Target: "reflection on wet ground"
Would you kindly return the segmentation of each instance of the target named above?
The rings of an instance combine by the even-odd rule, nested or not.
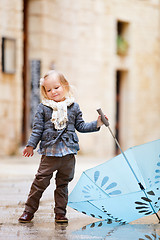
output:
[[[109,225],[106,221],[99,221],[101,222],[96,222],[83,227],[79,230],[72,233],[72,237],[74,234],[80,237],[79,239],[92,239],[97,240],[101,239],[122,240],[151,240],[155,239],[160,240],[160,225],[156,224],[149,225],[137,224],[132,225],[128,224],[124,225],[119,225],[113,224]]]
[[[79,239],[88,240],[104,240],[108,239],[113,240],[160,240],[160,224],[129,224],[123,225],[113,224],[109,224],[105,221],[94,222],[90,224],[84,226],[77,230],[72,230],[76,228],[73,222],[73,218],[68,224],[58,224],[53,221],[46,221],[41,222],[37,220],[27,224],[18,223],[0,223],[0,239],[6,240],[10,239],[33,240],[37,239],[39,240],[43,239],[52,240],[56,239],[57,240],[81,240]]]

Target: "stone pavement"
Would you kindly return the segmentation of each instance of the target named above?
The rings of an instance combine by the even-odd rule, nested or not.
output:
[[[133,239],[160,239],[160,227],[155,216],[150,216],[136,221],[131,224],[125,225],[121,228],[113,227],[106,227],[104,222],[100,222],[99,220],[80,213],[68,207],[67,217],[70,219],[68,225],[63,225],[55,224],[53,210],[54,206],[53,197],[53,191],[55,187],[54,182],[54,176],[50,185],[43,195],[39,209],[35,215],[34,219],[31,223],[25,224],[18,223],[18,219],[24,209],[24,205],[33,179],[38,167],[40,158],[37,153],[31,158],[25,158],[20,155],[9,157],[0,157],[0,191],[1,189],[0,197],[0,240],[8,240],[12,239],[29,240],[41,239],[48,240],[56,239],[60,240],[85,239],[119,239],[128,240],[136,234]],[[105,161],[105,159],[97,159],[90,157],[77,156],[76,171],[74,180],[69,184],[69,192],[73,189],[81,174],[84,170],[97,165]]]

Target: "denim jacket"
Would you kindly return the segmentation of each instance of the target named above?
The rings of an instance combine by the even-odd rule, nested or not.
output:
[[[99,131],[100,128],[97,128],[97,121],[93,121],[89,123],[87,123],[83,120],[81,111],[78,104],[74,103],[70,106],[67,109],[68,120],[66,128],[65,128],[61,130],[57,130],[54,128],[54,124],[51,122],[51,118],[53,109],[40,103],[38,106],[37,111],[34,122],[31,135],[28,141],[27,146],[31,146],[35,149],[40,141],[40,149],[45,148],[49,146],[51,146],[56,143],[59,138],[61,138],[66,145],[67,147],[72,148],[74,147],[75,149],[79,150],[79,140],[77,135],[75,131],[75,129],[80,132],[85,133],[90,132],[94,132]]]

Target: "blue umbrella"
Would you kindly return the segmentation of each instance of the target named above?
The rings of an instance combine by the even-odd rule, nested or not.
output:
[[[102,116],[102,120],[109,129],[121,151],[121,154],[104,163],[83,172],[77,184],[69,196],[68,205],[78,211],[96,218],[104,219],[110,222],[127,223],[148,215],[155,214],[160,222],[160,219],[157,213],[160,208],[160,139],[141,145],[130,148],[124,152],[121,149],[118,142],[110,129],[109,124],[100,109],[99,112]]]

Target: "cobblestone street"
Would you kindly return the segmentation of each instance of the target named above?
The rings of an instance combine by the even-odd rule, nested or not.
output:
[[[51,184],[45,192],[41,200],[40,207],[31,223],[27,224],[22,224],[18,223],[18,219],[24,208],[24,204],[28,194],[31,183],[38,167],[39,157],[36,153],[33,158],[25,158],[21,156],[5,157],[1,158],[0,163],[0,187],[1,191],[0,200],[0,239],[4,240],[17,239],[25,240],[46,239],[70,240],[75,239],[121,239],[125,240],[132,239],[160,239],[160,227],[155,216],[150,216],[136,221],[132,224],[125,225],[116,227],[112,226],[106,226],[105,222],[101,222],[97,219],[85,215],[75,211],[68,207],[68,211],[67,216],[69,220],[68,225],[61,225],[55,224],[53,210],[54,206],[53,202],[54,178],[52,179]],[[70,183],[69,190],[70,192],[72,190],[79,178],[83,170],[97,165],[105,161],[104,159],[85,158],[80,156],[77,157],[76,171],[74,180]]]

